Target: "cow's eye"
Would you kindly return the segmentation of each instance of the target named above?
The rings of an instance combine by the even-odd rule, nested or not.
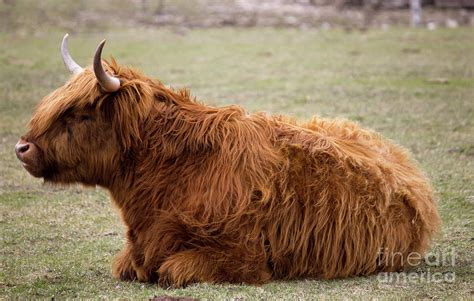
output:
[[[91,120],[91,117],[87,115],[83,115],[78,118],[82,121],[86,121]]]

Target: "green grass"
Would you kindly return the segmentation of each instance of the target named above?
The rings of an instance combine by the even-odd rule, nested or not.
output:
[[[431,270],[444,272],[455,271],[455,283],[416,282],[383,284],[374,276],[331,281],[305,280],[272,283],[261,286],[196,284],[184,289],[163,291],[157,285],[115,281],[110,274],[111,258],[123,245],[123,228],[117,213],[104,190],[45,185],[28,175],[13,155],[13,146],[22,133],[36,103],[47,93],[65,82],[68,75],[61,61],[58,48],[63,33],[54,32],[33,37],[22,37],[0,34],[0,225],[1,235],[0,298],[63,297],[123,297],[144,298],[163,294],[190,296],[207,299],[256,298],[312,298],[320,296],[373,298],[394,297],[442,298],[456,296],[473,297],[473,257],[474,233],[474,31],[467,29],[429,31],[405,29],[359,33],[304,31],[284,29],[255,29],[247,30],[227,29],[190,31],[184,35],[166,31],[143,30],[73,35],[70,39],[70,49],[77,61],[84,65],[91,62],[94,49],[101,38],[108,37],[107,54],[113,54],[120,63],[134,66],[172,86],[188,86],[199,99],[213,105],[240,104],[248,110],[287,114],[303,119],[313,116],[349,118],[378,131],[411,151],[431,179],[439,200],[439,208],[443,221],[443,232],[435,241],[433,250],[438,253],[456,249],[456,266],[439,265]],[[445,78],[449,83],[440,83],[436,78]]]

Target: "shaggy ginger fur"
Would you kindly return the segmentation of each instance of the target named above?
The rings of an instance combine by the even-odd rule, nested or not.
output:
[[[198,103],[184,90],[174,91],[132,69],[121,67],[113,61],[106,67],[122,81],[119,92],[103,93],[89,68],[43,99],[29,125],[30,130],[24,138],[38,147],[35,167],[47,181],[66,183],[78,182],[106,187],[119,209],[128,230],[125,247],[116,257],[113,264],[113,276],[126,280],[157,281],[164,286],[180,287],[193,282],[264,283],[273,279],[290,279],[306,277],[327,279],[399,270],[407,264],[406,259],[410,252],[425,252],[439,224],[437,209],[427,180],[403,150],[373,132],[361,129],[351,121],[316,119],[301,124],[285,117],[269,117],[263,114],[248,115],[238,106],[215,108]]]

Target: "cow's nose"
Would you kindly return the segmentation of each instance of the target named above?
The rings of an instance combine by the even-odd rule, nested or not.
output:
[[[18,142],[15,146],[15,151],[17,155],[21,155],[28,151],[30,148],[30,144],[28,142],[24,143]]]

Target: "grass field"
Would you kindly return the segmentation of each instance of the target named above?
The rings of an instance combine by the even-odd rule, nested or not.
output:
[[[443,298],[457,296],[473,298],[474,208],[474,30],[466,29],[432,31],[404,29],[359,33],[303,31],[284,29],[225,29],[189,31],[184,35],[165,30],[159,31],[146,30],[74,35],[70,38],[70,50],[79,64],[90,64],[97,42],[107,37],[106,55],[113,54],[120,63],[134,66],[172,86],[187,86],[198,99],[212,105],[240,104],[248,110],[287,114],[304,119],[313,115],[348,118],[380,132],[410,150],[431,179],[439,201],[439,209],[444,223],[442,232],[433,245],[434,257],[455,250],[455,265],[443,264],[421,267],[417,272],[455,272],[455,282],[417,281],[382,283],[374,276],[331,281],[307,280],[276,282],[261,286],[197,284],[184,289],[164,291],[156,285],[115,281],[110,274],[111,259],[124,243],[122,224],[105,190],[79,187],[58,187],[44,184],[28,175],[15,158],[13,147],[22,133],[36,103],[47,93],[65,82],[68,76],[59,54],[59,44],[63,33],[55,32],[30,38],[0,34],[0,227],[1,233],[0,298],[103,297],[144,298],[163,295],[190,296],[206,299],[257,298],[301,299],[327,296],[372,298],[395,297]]]

